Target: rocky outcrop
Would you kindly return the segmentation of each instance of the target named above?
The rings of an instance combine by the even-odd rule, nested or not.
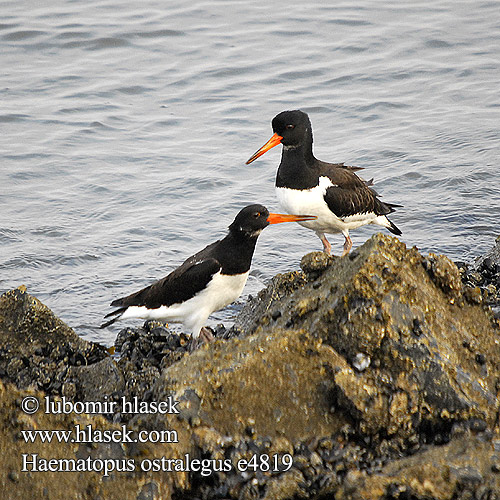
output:
[[[454,421],[472,418],[483,418],[491,425],[496,417],[497,385],[500,359],[497,341],[498,325],[491,313],[478,303],[473,290],[464,289],[456,266],[444,256],[422,257],[415,248],[409,249],[394,238],[376,235],[346,259],[338,259],[331,263],[320,254],[310,254],[303,259],[302,267],[309,278],[307,285],[284,299],[268,303],[268,311],[247,327],[247,333],[257,333],[283,329],[304,332],[330,346],[348,362],[348,369],[342,369],[333,375],[336,401],[359,423],[362,432],[399,435],[402,440],[419,435],[430,427],[450,428]],[[324,259],[324,273],[318,276],[318,260]]]
[[[53,448],[45,443],[35,448],[40,455],[75,456],[85,452],[139,461],[145,457],[196,458],[210,464],[205,474],[178,470],[145,472],[137,468],[125,473],[115,472],[103,481],[97,472],[66,473],[64,485],[59,480],[61,473],[36,473],[50,498],[77,497],[88,498],[221,499],[351,498],[356,499],[440,499],[497,498],[500,493],[500,437],[498,432],[500,353],[498,346],[499,322],[485,300],[485,291],[466,280],[468,274],[443,256],[424,256],[391,237],[376,235],[346,258],[332,258],[318,252],[304,256],[300,271],[275,276],[269,286],[248,302],[230,330],[216,329],[216,341],[188,354],[187,337],[174,334],[161,325],[149,322],[144,328],[125,329],[118,335],[119,361],[107,356],[103,349],[82,340],[21,289],[7,293],[0,300],[0,366],[3,379],[23,389],[30,386],[77,401],[113,401],[137,399],[145,403],[174,400],[179,412],[139,414],[116,411],[103,416],[22,414],[17,403],[23,393],[9,383],[3,389],[0,453],[0,487],[16,499],[28,495],[29,473],[19,472],[19,456],[29,445],[15,437],[25,428],[71,428],[77,422],[92,422],[96,427],[116,429],[125,424],[131,430],[176,431],[178,443],[136,443],[112,447],[96,444],[83,451],[70,444]],[[55,356],[62,369],[42,371],[41,353],[50,361],[64,344],[66,357]],[[7,368],[21,358],[23,370]],[[32,312],[35,305],[45,316]],[[39,373],[46,374],[40,385]]]
[[[102,499],[138,500],[171,498],[175,488],[187,487],[187,478],[185,474],[170,475],[141,471],[140,462],[161,457],[179,457],[178,452],[182,452],[182,446],[176,447],[160,443],[121,444],[100,442],[97,437],[90,443],[60,442],[56,439],[46,442],[25,442],[21,432],[28,430],[74,430],[77,425],[83,430],[91,425],[94,432],[120,432],[121,427],[113,424],[101,416],[78,414],[47,414],[43,403],[47,393],[31,390],[20,390],[11,384],[5,386],[0,380],[0,491],[4,500],[25,500],[29,498],[60,500],[79,498],[91,500]],[[32,415],[25,414],[20,407],[22,400],[28,396],[37,398],[41,403],[41,410]],[[27,472],[22,471],[23,461],[36,463],[36,471],[31,464]]]
[[[497,237],[495,246],[484,255],[476,259],[472,264],[457,263],[464,282],[467,286],[474,290],[475,296],[478,300],[491,307],[496,318],[500,320],[500,237]]]
[[[69,327],[52,313],[49,308],[27,293],[24,286],[3,294],[0,298],[0,377],[6,382],[12,382],[22,389],[32,386],[50,393],[57,393],[61,391],[67,371],[71,367],[77,367],[92,364],[107,357],[107,350],[100,345],[83,340]]]
[[[341,486],[335,493],[334,498],[349,500],[428,499],[444,499],[448,500],[477,498],[484,499],[497,499],[500,491],[499,461],[498,448],[500,442],[491,438],[491,433],[476,433],[457,428],[451,441],[446,445],[429,447],[414,455],[389,462],[378,471],[368,474],[358,471],[353,471],[347,475]]]

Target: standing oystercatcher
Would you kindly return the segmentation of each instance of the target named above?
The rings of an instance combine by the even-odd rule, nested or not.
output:
[[[273,147],[281,143],[283,147],[281,160],[276,177],[276,190],[278,199],[283,209],[290,213],[307,213],[318,217],[314,220],[300,223],[305,227],[314,230],[323,243],[324,251],[329,255],[332,247],[324,234],[341,232],[345,238],[343,257],[352,249],[352,242],[348,231],[369,224],[375,224],[385,227],[398,236],[402,233],[386,216],[401,206],[382,202],[375,191],[368,186],[372,183],[363,181],[353,172],[362,168],[324,162],[315,158],[312,148],[313,139],[311,123],[307,114],[299,110],[281,112],[273,118],[272,123],[274,134],[269,141],[256,152],[246,163],[249,164]]]
[[[270,224],[286,222],[311,220],[316,217],[269,213],[265,206],[255,204],[246,207],[240,211],[229,228],[229,232],[226,237],[209,245],[188,259],[180,266],[164,278],[141,290],[128,296],[114,300],[110,305],[119,308],[105,316],[113,318],[100,326],[104,328],[119,320],[134,318],[162,320],[183,323],[184,327],[191,331],[194,340],[201,334],[204,341],[208,342],[212,337],[208,329],[204,328],[204,324],[210,314],[224,307],[234,301],[240,296],[248,277],[252,258],[258,237],[263,229]]]

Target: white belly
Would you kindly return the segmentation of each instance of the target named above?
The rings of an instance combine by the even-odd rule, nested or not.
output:
[[[305,190],[299,190],[280,187],[276,188],[277,197],[281,207],[289,214],[304,215],[314,215],[318,218],[311,221],[299,222],[303,226],[319,233],[335,233],[347,231],[367,224],[376,223],[387,227],[386,223],[381,223],[386,220],[385,216],[376,217],[377,215],[370,212],[345,217],[342,219],[338,218],[329,208],[324,199],[324,196],[328,187],[332,187],[333,184],[328,177],[320,177],[319,185],[315,187]]]
[[[129,306],[120,319],[136,318],[166,321],[177,323],[182,323],[187,330],[191,331],[194,338],[198,337],[200,330],[204,325],[208,317],[214,312],[228,305],[233,302],[241,295],[249,274],[249,272],[233,276],[223,275],[219,272],[213,276],[211,281],[206,288],[190,299],[182,303],[169,306],[163,306],[153,309],[149,309],[144,306]]]
[[[299,190],[280,187],[276,187],[276,192],[279,203],[283,210],[290,214],[303,215],[316,215],[317,219],[298,223],[303,226],[318,232],[325,232],[332,233],[341,232],[344,226],[342,221],[330,210],[324,200],[324,196],[328,187],[333,186],[329,178],[321,177],[318,186],[305,190]]]

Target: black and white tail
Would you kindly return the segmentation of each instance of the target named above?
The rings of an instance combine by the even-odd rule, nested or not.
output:
[[[123,307],[121,308],[111,312],[104,316],[106,318],[113,316],[116,316],[114,317],[108,321],[102,324],[101,323],[100,329],[105,328],[116,322],[121,317],[128,307]]]
[[[386,217],[386,218],[390,225],[388,228],[388,230],[392,233],[396,235],[401,235],[402,233],[402,231],[391,221]]]

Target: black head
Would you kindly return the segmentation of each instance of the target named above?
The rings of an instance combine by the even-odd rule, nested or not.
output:
[[[295,110],[291,111],[284,111],[275,116],[272,121],[272,126],[274,133],[267,143],[254,153],[246,163],[249,164],[269,150],[279,144],[284,145],[283,152],[291,149],[296,149],[300,147],[306,159],[314,160],[312,149],[313,136],[312,135],[312,127],[308,115],[300,110]]]
[[[264,228],[271,224],[276,224],[286,222],[298,222],[316,219],[316,216],[286,214],[270,213],[264,205],[254,204],[246,207],[240,211],[233,222],[229,227],[230,233],[235,236],[242,236],[246,238],[256,239]]]
[[[282,137],[281,142],[284,146],[298,146],[307,141],[308,142],[312,143],[312,127],[308,116],[305,112],[298,110],[294,110],[292,111],[284,111],[275,116],[272,121],[272,128],[275,133]]]
[[[253,204],[242,209],[237,215],[233,222],[229,227],[231,233],[252,238],[257,238],[262,230],[270,224],[268,220],[269,214],[267,208],[259,204]]]

